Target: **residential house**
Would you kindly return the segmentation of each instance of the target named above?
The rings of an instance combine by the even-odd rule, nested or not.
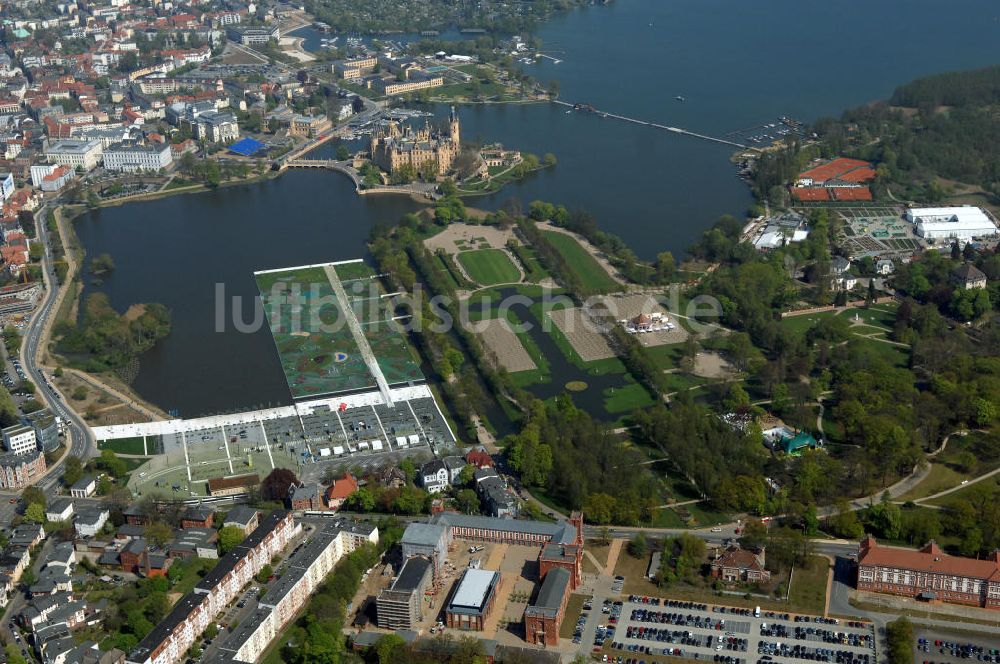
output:
[[[987,285],[987,278],[985,274],[975,266],[970,263],[964,263],[952,271],[952,280],[955,285],[966,290],[979,289],[984,289]]]
[[[757,552],[742,548],[738,545],[733,545],[718,554],[711,563],[711,575],[724,581],[733,582],[762,583],[770,580],[770,573],[765,567],[765,550],[763,546]]]
[[[94,537],[102,530],[110,515],[107,508],[100,506],[87,506],[78,508],[74,523],[77,533],[81,537]]]
[[[289,492],[288,501],[292,510],[324,510],[326,507],[324,500],[322,487],[318,484],[304,484],[297,486],[293,485],[289,487]]]
[[[67,521],[73,516],[73,502],[67,499],[63,498],[54,500],[46,509],[46,519],[51,522],[58,522]]]
[[[83,477],[71,486],[70,491],[71,496],[78,498],[85,498],[93,495],[96,490],[96,477],[91,475]]]
[[[331,486],[327,488],[325,497],[326,501],[326,507],[331,510],[338,510],[352,493],[358,490],[358,484],[355,478],[349,472],[342,478],[336,480]]]
[[[256,529],[259,523],[260,513],[255,509],[243,506],[237,506],[227,512],[222,526],[235,526],[241,528],[247,536]]]

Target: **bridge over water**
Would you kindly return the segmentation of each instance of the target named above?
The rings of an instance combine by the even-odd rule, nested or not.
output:
[[[602,117],[611,118],[631,123],[665,130],[674,133],[744,149],[748,146],[723,138],[716,137],[686,130],[682,128],[674,127],[599,110],[585,104],[576,104],[559,100],[552,100],[552,103],[574,109],[593,113]]]
[[[283,162],[283,168],[324,168],[337,171],[346,175],[352,180],[357,193],[362,195],[373,194],[409,194],[423,196],[435,200],[440,197],[435,183],[429,182],[417,182],[406,185],[387,185],[368,187],[363,187],[363,182],[359,173],[348,162],[329,159],[311,159],[297,158]]]

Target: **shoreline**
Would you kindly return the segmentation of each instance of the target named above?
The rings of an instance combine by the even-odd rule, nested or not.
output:
[[[56,229],[64,250],[63,257],[68,267],[66,278],[59,284],[51,316],[45,321],[36,351],[36,364],[51,375],[58,366],[65,372],[72,374],[118,400],[127,407],[154,420],[170,418],[163,409],[140,395],[128,384],[122,380],[73,368],[52,347],[52,330],[63,318],[64,308],[71,289],[76,290],[75,299],[66,313],[78,310],[83,290],[82,274],[86,251],[73,229],[73,222],[87,209],[85,205],[79,210],[64,214],[69,205],[61,205],[52,210],[56,223]],[[86,414],[80,411],[71,400],[66,400],[66,406],[86,422]]]

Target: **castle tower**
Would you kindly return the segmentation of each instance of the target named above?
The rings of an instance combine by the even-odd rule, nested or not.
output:
[[[460,122],[454,106],[452,106],[451,110],[449,128],[451,141],[453,142],[456,152],[460,147]]]

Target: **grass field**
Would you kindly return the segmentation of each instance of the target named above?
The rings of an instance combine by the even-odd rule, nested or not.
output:
[[[574,268],[583,286],[591,291],[600,292],[608,292],[622,289],[621,287],[594,258],[579,243],[574,237],[554,231],[543,231],[543,234],[562,256],[569,266]]]
[[[560,626],[559,634],[560,638],[567,639],[571,639],[576,627],[576,620],[580,615],[586,599],[585,595],[573,593],[569,596],[564,614],[565,618]]]
[[[479,284],[485,286],[516,282],[520,280],[520,272],[503,250],[491,248],[467,251],[458,254],[457,258],[470,277]]]
[[[613,414],[628,413],[640,408],[644,408],[652,405],[656,402],[644,386],[634,382],[631,382],[623,388],[605,390],[604,408],[607,412]]]
[[[758,597],[747,599],[740,595],[719,594],[706,587],[699,587],[686,584],[679,584],[659,590],[656,585],[645,577],[649,556],[636,559],[623,550],[616,565],[615,573],[625,577],[624,592],[630,594],[639,594],[696,601],[719,605],[745,607],[759,606],[764,609],[823,615],[829,564],[826,558],[813,555],[805,566],[795,569],[787,602],[777,599],[766,599]]]
[[[148,453],[152,453],[152,449],[147,452],[144,446],[144,441],[143,437],[131,437],[104,441],[98,441],[98,449],[102,450],[109,449],[119,454],[138,455],[144,455]],[[150,441],[150,449],[152,446],[152,441]]]

